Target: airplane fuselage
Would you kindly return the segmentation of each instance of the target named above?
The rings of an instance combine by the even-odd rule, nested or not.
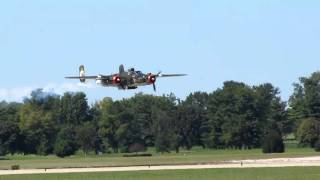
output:
[[[100,75],[96,78],[96,83],[102,86],[108,87],[112,86],[113,87],[117,87],[124,90],[127,89],[135,89],[139,87],[140,86],[152,85],[156,81],[155,77],[149,77],[153,75],[151,73],[147,74],[144,74],[140,71],[126,71],[118,74],[114,74],[110,76]],[[105,77],[110,77],[108,78]]]
[[[117,74],[108,75],[88,76],[85,75],[85,69],[83,65],[82,64],[79,68],[79,76],[77,76],[65,77],[68,79],[79,79],[81,83],[84,83],[88,80],[95,80],[97,84],[101,85],[105,87],[117,87],[124,90],[127,89],[135,89],[139,87],[140,86],[153,85],[153,88],[156,92],[156,87],[155,83],[158,77],[167,77],[184,76],[187,74],[161,74],[161,72],[154,74],[151,73],[145,74],[140,71],[135,71],[133,67],[127,71],[124,70],[124,66],[122,65],[119,66],[119,73]]]

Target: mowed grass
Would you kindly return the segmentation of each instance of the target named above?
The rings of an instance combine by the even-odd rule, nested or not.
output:
[[[162,154],[156,153],[152,150],[150,150],[153,155],[152,157],[138,157],[128,158],[122,157],[123,154],[108,154],[99,156],[97,155],[93,155],[85,157],[80,155],[64,158],[59,158],[55,156],[39,156],[31,155],[23,156],[21,155],[7,156],[0,160],[0,169],[10,169],[12,165],[19,165],[21,169],[49,168],[94,167],[123,166],[155,165],[167,165],[190,164],[195,164],[214,163],[232,160],[257,159],[279,158],[288,157],[297,157],[316,156],[320,154],[309,148],[297,148],[291,147],[286,149],[286,153],[280,154],[263,154],[261,149],[245,150],[212,150],[199,148],[195,148],[191,151],[182,151],[178,154],[174,153],[166,154]]]
[[[193,180],[320,180],[320,167],[291,167],[289,168],[262,168],[240,169],[216,169],[194,170],[176,170],[154,171],[125,172],[118,172],[96,173],[83,173],[61,174],[35,175],[20,175],[0,176],[0,180],[18,180],[22,179],[43,180],[43,179],[50,180],[88,180],[86,179],[95,180],[163,180],[186,180],[184,179]]]

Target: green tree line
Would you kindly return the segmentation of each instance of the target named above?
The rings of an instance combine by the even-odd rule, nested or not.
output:
[[[320,72],[315,72],[309,77],[301,77],[299,82],[294,84],[294,91],[288,103],[281,100],[279,89],[268,83],[255,86],[250,86],[240,82],[228,81],[220,88],[210,93],[202,92],[193,92],[182,101],[173,94],[158,96],[144,94],[140,93],[131,98],[113,101],[115,100],[107,97],[89,106],[85,93],[79,92],[68,92],[61,96],[44,92],[40,89],[33,91],[29,98],[25,99],[23,103],[5,102],[0,102],[0,155],[11,153],[37,154],[42,155],[55,154],[62,157],[74,154],[80,150],[86,154],[90,152],[101,153],[136,152],[144,151],[149,147],[154,147],[157,151],[162,153],[174,151],[178,153],[181,148],[190,150],[194,146],[200,146],[204,148],[221,149],[247,149],[263,147],[265,152],[283,152],[283,145],[282,138],[289,134],[294,133],[302,146],[316,147],[320,144],[319,140],[320,134]]]

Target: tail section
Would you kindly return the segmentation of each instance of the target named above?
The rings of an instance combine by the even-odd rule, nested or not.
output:
[[[121,65],[119,67],[119,74],[123,74],[125,72],[124,67],[125,66]]]
[[[98,80],[96,79],[100,76],[86,76],[85,69],[85,68],[82,64],[79,68],[79,76],[74,76],[64,77],[67,79],[76,79],[80,80],[81,83],[85,83],[88,80]]]
[[[85,78],[85,69],[84,65],[81,65],[79,68],[79,73],[80,81],[81,83],[85,83],[86,79]]]

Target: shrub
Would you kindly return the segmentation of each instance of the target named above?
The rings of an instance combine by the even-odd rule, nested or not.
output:
[[[20,166],[18,165],[12,165],[11,168],[11,170],[19,170],[20,168]]]
[[[317,142],[316,140],[315,147],[314,148],[316,152],[320,152],[320,138]]]
[[[124,157],[151,157],[152,155],[153,154],[145,153],[143,154],[126,154],[122,156]]]
[[[263,153],[283,153],[285,150],[285,148],[282,137],[281,136],[277,131],[273,130],[271,130],[265,137],[263,141]]]
[[[318,119],[312,118],[306,118],[308,119],[304,119],[300,125],[297,131],[297,138],[299,142],[302,146],[309,146],[313,148],[315,145],[316,141],[317,141],[320,134],[320,122]]]
[[[140,143],[135,143],[129,146],[129,153],[133,153],[144,152],[147,150],[144,144]]]

